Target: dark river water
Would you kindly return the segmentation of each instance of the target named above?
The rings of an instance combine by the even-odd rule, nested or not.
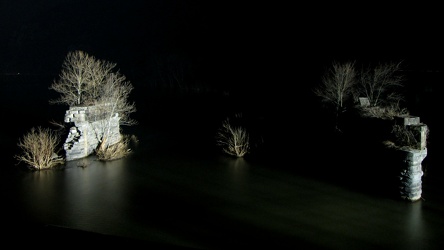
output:
[[[43,171],[31,171],[15,165],[12,155],[16,152],[17,138],[44,118],[63,115],[63,109],[45,106],[48,96],[32,96],[34,85],[26,87],[13,87],[2,93],[2,105],[5,127],[2,133],[5,138],[2,149],[5,159],[1,172],[2,211],[3,229],[7,231],[2,237],[14,243],[39,242],[43,239],[51,241],[63,240],[67,244],[87,244],[92,241],[106,246],[121,243],[154,248],[225,249],[252,247],[309,249],[444,249],[444,205],[442,163],[437,159],[442,149],[434,138],[424,161],[422,199],[413,203],[401,200],[378,176],[384,175],[384,169],[377,165],[368,164],[348,149],[341,150],[340,145],[332,141],[324,141],[318,136],[309,136],[311,129],[300,126],[293,131],[284,133],[278,130],[292,127],[291,123],[283,126],[263,125],[279,135],[279,139],[269,138],[274,148],[260,151],[256,157],[237,159],[223,154],[210,144],[211,125],[208,129],[184,125],[186,118],[168,120],[168,126],[151,125],[147,118],[128,132],[137,135],[139,142],[132,154],[126,158],[109,162],[98,162],[94,156],[70,162],[59,168]],[[20,92],[29,99],[18,98]],[[427,119],[436,128],[430,115]],[[437,131],[435,138],[442,138]],[[145,114],[143,106],[140,113]]]

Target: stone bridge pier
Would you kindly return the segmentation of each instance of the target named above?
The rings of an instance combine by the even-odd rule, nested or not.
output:
[[[93,106],[88,106],[70,107],[70,109],[66,111],[64,122],[72,125],[64,143],[65,157],[67,161],[75,160],[86,157],[94,153],[97,148],[104,133],[109,131],[107,138],[108,145],[112,145],[120,141],[121,137],[119,122],[120,119],[117,113],[111,117],[104,115],[103,108],[104,105],[97,105]]]

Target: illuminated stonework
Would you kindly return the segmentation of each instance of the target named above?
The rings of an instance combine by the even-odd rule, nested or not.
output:
[[[94,153],[105,133],[107,134],[107,139],[108,145],[112,145],[118,142],[121,138],[119,122],[120,119],[117,113],[109,117],[106,113],[103,105],[99,106],[90,106],[72,107],[66,111],[65,118],[65,122],[73,125],[70,129],[64,144],[65,156],[67,161],[83,158]]]

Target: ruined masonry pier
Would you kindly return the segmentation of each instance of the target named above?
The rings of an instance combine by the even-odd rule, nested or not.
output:
[[[86,157],[95,152],[105,131],[110,130],[108,137],[107,142],[110,145],[117,143],[121,138],[119,123],[120,118],[117,113],[110,117],[106,115],[106,105],[95,105],[93,106],[79,106],[71,107],[66,112],[64,121],[67,123],[72,124],[64,144],[65,156],[67,161],[75,160]]]

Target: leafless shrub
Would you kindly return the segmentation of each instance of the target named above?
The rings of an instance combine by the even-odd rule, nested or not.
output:
[[[119,159],[127,156],[132,152],[130,147],[131,143],[138,143],[138,139],[133,134],[132,136],[126,135],[122,135],[121,140],[114,144],[110,145],[109,146],[106,142],[106,138],[101,142],[96,150],[96,155],[99,160],[103,161],[107,161]]]
[[[242,157],[248,153],[249,153],[250,147],[249,135],[244,127],[240,126],[233,126],[229,118],[226,118],[223,122],[221,127],[218,131],[216,135],[216,142],[218,146],[220,146],[225,153],[238,157]]]
[[[31,168],[38,170],[49,169],[64,163],[64,159],[56,154],[60,151],[56,149],[58,148],[60,141],[60,135],[47,128],[43,128],[40,127],[36,128],[32,128],[30,132],[29,132],[19,139],[18,145],[22,151],[22,153],[14,156],[18,161],[27,164]]]

